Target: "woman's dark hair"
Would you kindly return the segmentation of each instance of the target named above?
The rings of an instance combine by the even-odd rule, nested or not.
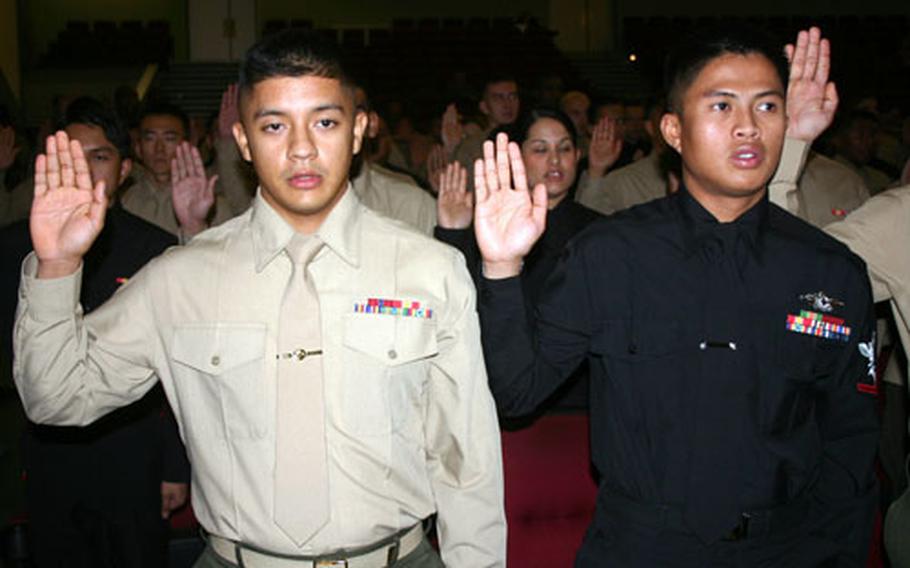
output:
[[[572,142],[573,146],[577,147],[577,132],[573,123],[569,117],[562,111],[551,107],[536,107],[522,114],[514,124],[508,127],[507,133],[510,139],[520,145],[527,139],[529,131],[536,122],[541,119],[548,118],[556,121],[563,125],[567,131]]]

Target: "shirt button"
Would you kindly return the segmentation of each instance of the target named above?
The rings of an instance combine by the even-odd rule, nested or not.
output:
[[[393,349],[388,351],[388,357],[393,360],[397,358],[397,352]]]
[[[218,366],[220,363],[220,357],[217,355],[216,355],[211,358],[211,365],[214,366]]]

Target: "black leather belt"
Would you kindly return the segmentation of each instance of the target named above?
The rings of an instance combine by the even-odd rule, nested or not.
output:
[[[792,533],[795,527],[802,525],[808,516],[810,502],[807,497],[802,497],[787,504],[770,509],[743,512],[738,524],[730,529],[729,533],[721,537],[721,541],[730,542],[761,537]],[[601,490],[599,500],[605,514],[625,521],[659,529],[663,528],[682,533],[692,533],[684,518],[681,508],[666,505],[643,503],[632,499],[620,493]]]

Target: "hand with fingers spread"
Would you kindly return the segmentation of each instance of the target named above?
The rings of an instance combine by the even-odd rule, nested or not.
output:
[[[172,201],[176,217],[182,231],[188,236],[194,235],[206,228],[208,215],[215,201],[214,194],[214,187],[217,180],[217,175],[207,179],[200,154],[197,148],[184,141],[178,146],[175,158],[171,162]]]
[[[465,135],[464,129],[459,119],[458,113],[456,105],[453,103],[448,105],[442,117],[441,132],[441,136],[446,156],[452,156]]]
[[[8,169],[13,163],[20,150],[15,144],[16,138],[15,130],[10,126],[0,127],[0,171]]]
[[[440,174],[438,179],[439,191],[437,202],[437,213],[438,225],[445,229],[465,229],[469,227],[473,218],[473,193],[467,191],[467,170],[458,162],[449,163]]]
[[[785,48],[785,53],[790,64],[790,69],[786,99],[788,122],[786,136],[811,143],[832,123],[838,102],[838,96],[834,83],[828,81],[830,69],[830,42],[822,37],[819,28],[813,26],[809,31],[803,30],[798,33],[796,45],[788,44]]]
[[[77,270],[84,256],[102,229],[107,205],[104,182],[100,181],[93,185],[88,165],[80,143],[69,139],[65,132],[60,131],[46,140],[46,153],[38,156],[35,163],[35,183],[34,196],[30,216],[30,232],[38,263],[38,278],[54,278],[71,274]]]
[[[220,108],[218,116],[218,134],[221,139],[233,139],[233,125],[240,121],[239,111],[238,86],[234,83],[228,86],[222,96]]]
[[[588,155],[588,175],[595,178],[603,177],[619,158],[622,151],[623,138],[616,121],[608,116],[604,116],[593,128]]]
[[[486,277],[491,279],[511,277],[519,274],[523,260],[545,229],[547,209],[546,187],[542,182],[529,191],[525,169],[518,144],[508,142],[507,134],[499,133],[495,145],[488,140],[483,146],[484,158],[475,162],[474,171],[475,193],[475,207],[474,222],[476,239],[483,258],[483,270]]]
[[[440,177],[446,170],[447,161],[444,147],[438,144],[433,146],[427,157],[427,177],[432,190],[434,194],[439,195],[440,191]]]

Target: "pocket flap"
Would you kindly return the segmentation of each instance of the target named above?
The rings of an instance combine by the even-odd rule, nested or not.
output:
[[[634,358],[642,356],[661,356],[673,353],[680,349],[682,342],[680,327],[673,321],[667,321],[661,324],[643,323],[636,323],[634,333],[629,320],[613,320],[604,322],[603,327],[592,337],[591,351],[596,354],[622,358]]]
[[[217,375],[260,358],[264,355],[266,328],[265,324],[189,324],[176,327],[172,343],[172,356],[175,361],[205,373]]]
[[[435,322],[430,320],[378,314],[367,314],[355,313],[347,315],[345,320],[344,341],[345,346],[368,355],[390,366],[399,365],[435,355],[438,351]]]

